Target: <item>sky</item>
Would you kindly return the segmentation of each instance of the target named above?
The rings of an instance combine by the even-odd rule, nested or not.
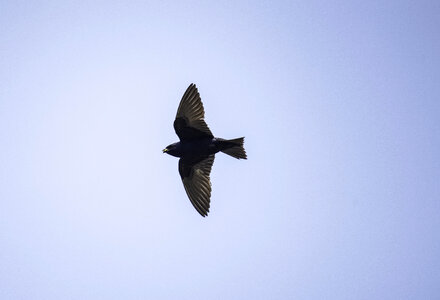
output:
[[[0,1],[0,299],[438,299],[440,295],[440,21],[440,3],[434,1]],[[178,159],[161,153],[164,147],[178,140],[172,125],[181,97],[190,83],[196,83],[206,110],[205,120],[216,137],[229,138],[244,137],[248,160],[237,160],[221,153],[217,154],[211,174],[212,190],[210,215],[204,219],[197,213],[186,196],[177,168]]]

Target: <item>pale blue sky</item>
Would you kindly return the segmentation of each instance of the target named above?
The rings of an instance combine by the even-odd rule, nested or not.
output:
[[[0,1],[0,299],[438,299],[440,295],[440,3],[436,1],[104,1]],[[162,154],[161,148],[177,140],[172,124],[181,95],[192,81],[198,86],[206,111],[206,121],[215,135],[224,138],[244,137],[249,160],[241,162],[223,154],[217,154],[212,173],[213,190],[210,216],[202,219],[188,201],[177,171],[177,159]]]

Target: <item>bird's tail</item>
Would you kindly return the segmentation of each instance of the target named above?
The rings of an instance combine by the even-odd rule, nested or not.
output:
[[[220,141],[220,151],[233,157],[239,159],[247,159],[246,151],[245,150],[243,145],[244,143],[244,137],[240,137],[242,138],[239,138],[228,140],[217,138],[218,141]]]

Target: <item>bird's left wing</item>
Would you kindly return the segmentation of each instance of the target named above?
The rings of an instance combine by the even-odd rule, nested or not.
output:
[[[202,158],[196,161],[190,162],[181,158],[179,161],[179,172],[186,192],[194,208],[204,217],[208,215],[210,204],[211,189],[210,174],[214,159],[214,155],[210,155],[210,156]]]
[[[194,139],[206,137],[213,137],[212,133],[207,125],[204,120],[204,108],[199,94],[197,88],[195,84],[191,84],[187,89],[184,94],[179,105],[174,123],[175,132],[179,137],[181,141]]]

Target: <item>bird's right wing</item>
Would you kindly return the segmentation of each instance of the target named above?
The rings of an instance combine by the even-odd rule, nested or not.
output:
[[[179,137],[181,141],[207,137],[214,137],[204,120],[204,108],[199,94],[195,84],[191,84],[187,89],[184,94],[179,105],[174,123],[175,132]]]
[[[188,162],[181,158],[179,161],[179,172],[186,192],[194,208],[204,217],[208,215],[210,204],[211,189],[210,174],[215,155],[211,155],[194,162]]]

